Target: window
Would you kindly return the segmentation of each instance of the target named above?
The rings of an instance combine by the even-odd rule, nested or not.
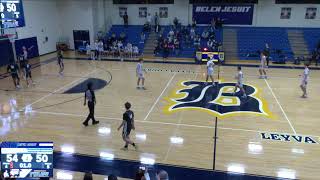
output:
[[[282,19],[290,19],[291,15],[291,8],[289,7],[283,7],[285,8],[281,8],[281,12],[280,17]]]

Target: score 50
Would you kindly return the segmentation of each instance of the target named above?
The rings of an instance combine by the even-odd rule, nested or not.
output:
[[[48,162],[48,155],[44,154],[36,154],[36,162],[39,163],[44,162],[44,163]],[[18,155],[16,154],[7,154],[6,157],[6,162],[10,163],[11,162],[19,162]],[[32,154],[22,154],[21,159],[22,162],[32,162],[33,158]]]

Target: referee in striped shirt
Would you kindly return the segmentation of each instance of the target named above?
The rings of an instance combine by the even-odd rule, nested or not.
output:
[[[84,106],[86,106],[86,102],[88,104],[89,112],[89,114],[85,121],[83,123],[84,126],[88,126],[88,123],[91,118],[92,120],[92,124],[94,125],[99,123],[99,121],[96,121],[94,117],[94,107],[96,103],[96,100],[94,91],[92,89],[92,84],[90,81],[87,85],[87,90],[85,91]]]

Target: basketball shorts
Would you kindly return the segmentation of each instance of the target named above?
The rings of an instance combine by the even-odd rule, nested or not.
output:
[[[143,79],[144,78],[144,74],[143,73],[139,73],[138,75],[138,79],[139,78]]]
[[[32,78],[31,71],[30,71],[26,73],[26,78]]]
[[[131,128],[127,128],[126,130],[123,130],[122,135],[123,138],[127,138],[130,134],[131,132]]]
[[[207,70],[207,72],[208,76],[212,76],[214,74],[214,70],[210,68]]]

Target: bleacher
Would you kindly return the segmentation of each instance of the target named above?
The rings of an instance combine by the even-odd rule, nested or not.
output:
[[[320,40],[320,29],[316,28],[312,28],[314,29],[305,29],[303,30],[304,34],[304,38],[306,43],[307,43],[308,51],[311,53],[314,49],[315,51],[315,49],[317,45]]]
[[[185,41],[183,40],[181,41],[180,42],[180,47],[181,45],[180,53],[178,56],[172,52],[169,55],[169,57],[173,57],[188,58],[194,58],[195,56],[195,52],[196,50],[193,43],[193,39],[191,42],[191,46],[189,48],[187,45]],[[222,31],[223,30],[215,30],[216,39],[217,41],[222,43],[223,38]],[[201,35],[205,29],[209,27],[210,26],[197,26],[196,29],[196,34],[201,36]],[[165,38],[167,37],[170,30],[171,30],[171,26],[162,26],[163,30],[162,34]],[[205,40],[201,38],[201,46],[202,48],[207,47],[207,40]],[[161,53],[156,56],[162,56],[162,53]],[[190,31],[190,29],[187,30]],[[185,37],[181,38],[184,39],[184,38]]]
[[[126,36],[126,39],[124,43],[125,44],[129,42],[134,45],[137,45],[140,53],[143,53],[144,45],[144,43],[140,43],[141,37],[141,33],[143,30],[143,26],[141,25],[130,25],[126,28],[125,26],[121,25],[113,25],[110,29],[107,35],[109,37],[111,37],[112,34],[115,33],[118,39],[121,33],[121,32],[125,32]],[[148,33],[146,33],[146,40],[148,37]]]
[[[239,60],[248,60],[259,59],[260,57],[257,51],[265,50],[265,44],[268,43],[271,49],[270,56],[274,58],[277,58],[279,54],[276,50],[280,50],[288,59],[293,59],[293,55],[290,44],[288,38],[287,32],[285,28],[272,28],[260,27],[256,28],[250,27],[238,27],[237,30],[238,52]]]

